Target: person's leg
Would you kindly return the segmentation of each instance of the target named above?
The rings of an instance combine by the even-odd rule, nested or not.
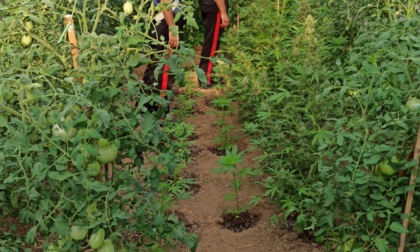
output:
[[[143,82],[150,87],[152,87],[154,93],[159,94],[162,87],[162,72],[161,70],[158,76],[158,79],[155,78],[155,71],[158,66],[158,58],[154,53],[151,57],[152,62],[148,64],[144,73],[143,78]],[[149,36],[157,40],[160,40],[162,36],[165,38],[165,42],[168,41],[168,28],[165,22],[161,22],[158,24],[149,31]],[[155,112],[159,110],[159,105],[155,104],[146,104],[146,108],[151,112]],[[151,48],[156,52],[164,50],[165,47],[162,45],[157,45],[151,44]]]
[[[156,89],[160,90],[161,86],[161,82],[160,82],[155,78],[154,73],[158,65],[158,59],[154,53],[151,57],[152,62],[148,65],[145,71],[143,79],[144,83],[150,86],[154,86],[156,82],[157,84]],[[160,40],[163,36],[165,40],[165,44],[168,40],[168,27],[164,21],[160,22],[158,25],[152,28],[149,32],[149,36],[157,40]],[[158,44],[151,44],[151,48],[156,52],[164,50],[165,46]]]
[[[175,78],[174,74],[170,72],[170,69],[168,65],[164,65],[159,75],[158,84],[159,82],[159,89],[163,92],[166,90],[172,90],[174,82],[175,82]],[[185,22],[183,19],[179,19],[176,23],[177,27],[178,25],[179,37],[180,41],[182,41],[183,35],[183,29]]]
[[[223,33],[224,29],[220,27],[221,21],[220,16],[220,12],[205,12],[205,9],[203,9],[204,27],[204,41],[202,47],[201,57],[200,61],[199,66],[204,72],[206,76],[207,80],[207,85],[211,85],[212,81],[211,77],[213,65],[212,61],[209,58],[216,56],[216,52],[220,46],[220,39]]]
[[[151,58],[153,62],[148,65],[145,71],[143,79],[144,83],[154,88],[154,92],[161,95],[165,97],[166,90],[172,90],[173,85],[175,81],[174,75],[170,73],[169,65],[165,65],[159,70],[158,79],[155,78],[155,72],[159,64],[158,59],[154,54]],[[169,29],[165,22],[161,21],[156,27],[149,32],[150,36],[156,39],[160,39],[163,35],[165,43],[169,42],[168,41],[168,37]],[[182,18],[176,22],[176,24],[180,33],[180,40],[182,40],[183,29],[185,22]],[[161,51],[165,50],[165,46],[161,45],[150,45],[156,51]],[[148,107],[149,111],[157,111],[160,107],[156,105]],[[168,107],[163,114],[169,113],[169,105]]]

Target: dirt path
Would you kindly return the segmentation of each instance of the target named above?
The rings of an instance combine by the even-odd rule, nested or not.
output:
[[[185,215],[185,220],[190,230],[198,235],[200,240],[197,252],[256,252],[287,251],[318,252],[325,251],[314,243],[309,244],[299,239],[298,235],[285,229],[273,226],[270,221],[270,216],[276,212],[276,207],[265,201],[249,211],[258,215],[259,219],[255,226],[238,233],[221,227],[218,222],[222,221],[222,213],[233,206],[232,202],[223,202],[223,197],[226,193],[231,192],[231,177],[227,175],[214,174],[214,170],[218,165],[220,157],[210,149],[215,146],[214,138],[219,135],[219,129],[215,124],[217,116],[209,105],[209,101],[219,95],[216,89],[205,90],[197,89],[203,95],[195,98],[195,109],[201,112],[189,116],[186,121],[194,125],[198,138],[193,142],[192,153],[192,160],[185,171],[189,174],[194,174],[200,187],[197,193],[187,200],[176,202],[173,210]],[[240,151],[245,151],[249,146],[248,140],[242,133],[237,110],[229,117],[228,124],[235,126],[231,133],[237,136],[237,144]],[[262,194],[264,189],[253,181],[247,180],[239,193],[242,205],[248,201],[248,197]],[[258,167],[254,159],[259,154],[246,152],[243,163],[245,167]],[[178,251],[187,251],[184,247]]]

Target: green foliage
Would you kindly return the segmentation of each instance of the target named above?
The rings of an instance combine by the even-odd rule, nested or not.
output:
[[[177,106],[175,110],[174,109],[174,113],[179,120],[183,120],[187,118],[187,116],[194,112],[194,108],[195,102],[194,100],[189,98],[189,96],[183,94],[179,94],[176,100]]]
[[[399,243],[399,233],[408,232],[407,250],[414,250],[420,239],[418,232],[418,211],[414,207],[408,230],[402,229],[401,223],[408,189],[408,177],[415,162],[407,160],[412,148],[420,121],[417,113],[409,111],[405,105],[409,97],[420,97],[419,86],[418,57],[420,48],[418,27],[420,20],[416,13],[418,1],[377,1],[374,5],[369,1],[274,1],[269,4],[257,1],[240,10],[241,22],[239,29],[230,30],[225,39],[226,49],[232,57],[232,78],[236,84],[232,94],[238,101],[245,120],[244,127],[253,138],[252,143],[264,152],[258,159],[266,169],[268,177],[263,184],[267,190],[265,196],[273,198],[283,210],[285,220],[296,214],[295,231],[302,232],[309,230],[314,232],[316,241],[325,244],[328,249],[336,245],[351,244],[352,249],[380,251],[395,250]],[[373,167],[383,159],[391,159],[395,155],[399,160],[397,168],[402,176],[383,177],[375,175]],[[262,17],[256,21],[255,16]]]
[[[238,216],[243,212],[248,210],[248,203],[241,206],[239,196],[239,192],[243,184],[243,180],[248,176],[253,175],[257,172],[250,168],[240,168],[240,166],[243,161],[243,152],[238,152],[238,148],[235,144],[231,147],[226,149],[226,154],[220,158],[220,166],[214,170],[215,173],[222,174],[230,174],[232,177],[232,181],[231,185],[235,193],[229,193],[225,194],[224,199],[226,201],[235,201],[235,209],[230,209],[226,212],[234,214]]]
[[[135,66],[149,63],[149,56],[156,53],[149,48],[150,43],[163,43],[159,41],[153,41],[147,35],[152,26],[148,13],[154,10],[143,1],[133,1],[136,7],[134,15],[129,17],[121,11],[123,1],[72,1],[29,1],[19,0],[0,5],[0,16],[4,16],[0,24],[0,184],[0,216],[9,216],[30,227],[24,238],[7,232],[0,234],[0,246],[21,251],[28,249],[39,236],[45,240],[44,250],[50,246],[62,251],[74,251],[87,244],[85,240],[78,241],[70,239],[71,225],[87,226],[90,235],[101,229],[105,230],[104,238],[112,240],[116,248],[135,250],[140,247],[168,249],[181,242],[193,249],[197,241],[194,235],[187,233],[181,222],[175,220],[165,212],[176,197],[180,197],[188,181],[169,184],[162,181],[166,176],[174,176],[188,159],[188,149],[178,129],[168,133],[162,129],[161,117],[148,111],[146,105],[156,104],[163,108],[168,107],[168,101],[155,94],[131,72]],[[174,57],[158,54],[160,65],[169,64],[177,79],[179,85],[183,85],[184,70],[183,65],[192,60],[188,49],[182,47],[172,53]],[[116,147],[118,154],[115,161],[103,166],[100,178],[91,177],[87,171],[88,165],[96,160],[104,140]],[[62,15],[74,12],[79,55],[77,59],[78,68],[74,68]],[[23,34],[31,36],[33,40],[30,45],[23,45],[20,40]],[[33,22],[33,29],[28,31],[25,25],[27,21]],[[129,239],[137,234],[140,239]]]
[[[227,120],[227,116],[232,113],[232,105],[231,107],[232,100],[224,97],[220,97],[211,101],[211,105],[218,110],[216,113],[220,111],[220,115],[216,121],[216,125],[220,128],[220,133],[215,139],[216,144],[218,144],[220,149],[223,150],[227,148],[231,147],[231,143],[235,136],[231,134],[231,129],[234,127],[228,123]]]

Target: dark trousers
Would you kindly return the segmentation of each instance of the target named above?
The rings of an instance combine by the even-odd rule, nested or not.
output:
[[[204,72],[207,78],[207,85],[211,85],[212,81],[211,74],[212,74],[213,62],[209,59],[216,56],[216,52],[220,46],[220,40],[223,33],[224,29],[220,27],[221,21],[221,14],[213,0],[200,0],[200,7],[202,12],[204,23],[204,41],[202,47],[201,57],[200,61],[199,66]],[[226,7],[227,9],[229,5],[227,0],[225,0]]]
[[[158,60],[156,55],[152,55],[150,60],[154,61],[148,65],[145,71],[143,79],[144,83],[152,87],[157,82],[156,90],[161,91],[163,86],[164,90],[171,90],[174,82],[174,76],[170,73],[170,69],[164,67],[160,69],[157,81],[154,73],[158,66]],[[159,40],[164,37],[166,44],[169,39],[168,37],[169,29],[165,21],[163,20],[157,24],[154,28],[152,27],[149,32],[149,36],[153,37],[154,39]],[[179,30],[180,40],[182,40],[182,32],[184,24],[184,20],[179,19],[176,24]],[[164,46],[159,44],[155,45],[152,44],[151,47],[154,51],[161,51],[166,50]]]
[[[147,85],[154,88],[153,89],[156,94],[164,94],[165,90],[172,90],[173,84],[175,79],[173,74],[171,74],[168,66],[166,65],[160,69],[158,75],[158,79],[155,78],[155,72],[159,64],[157,56],[154,53],[151,57],[152,62],[148,64],[143,77],[143,82]],[[149,34],[153,39],[160,40],[163,36],[166,44],[169,40],[169,28],[164,19],[150,29]],[[185,22],[181,17],[176,24],[179,30],[180,42],[182,39],[182,35],[183,27]],[[165,46],[158,44],[151,44],[151,48],[156,52],[165,50]],[[160,107],[156,105],[148,105],[148,111],[157,111]]]

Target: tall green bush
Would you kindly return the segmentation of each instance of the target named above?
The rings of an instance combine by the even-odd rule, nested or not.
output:
[[[418,212],[414,207],[408,231],[401,226],[408,187],[409,170],[416,164],[407,158],[411,152],[419,124],[418,114],[408,111],[404,104],[412,97],[419,97],[419,86],[418,57],[419,53],[418,2],[380,1],[324,1],[298,1],[280,1],[280,10],[278,1],[272,1],[263,9],[258,1],[239,10],[242,18],[239,29],[232,29],[225,41],[233,62],[232,73],[234,82],[232,96],[238,100],[244,110],[245,128],[253,138],[253,143],[264,152],[259,159],[270,177],[263,183],[267,190],[265,195],[274,199],[283,210],[285,219],[296,216],[294,229],[299,232],[311,232],[317,241],[326,245],[328,249],[344,250],[350,246],[357,251],[373,250],[378,251],[394,250],[398,246],[400,233],[408,232],[409,241],[406,246],[409,251],[414,251],[420,239],[418,235]],[[395,168],[406,175],[386,177],[376,174],[375,165],[396,156]],[[239,50],[233,47],[241,43]],[[253,36],[244,36],[249,31]]]
[[[152,39],[147,35],[152,26],[152,7],[145,1],[133,1],[135,8],[133,15],[124,14],[121,10],[123,1],[100,0],[96,1],[81,0],[39,1],[19,0],[0,5],[0,70],[0,215],[7,223],[0,222],[3,228],[10,220],[29,226],[27,234],[23,237],[6,229],[0,233],[0,247],[5,251],[30,251],[38,239],[42,240],[43,249],[51,251],[74,251],[94,245],[86,243],[88,239],[74,239],[74,230],[88,230],[88,236],[104,229],[105,239],[110,239],[116,248],[125,248],[132,250],[162,251],[183,242],[193,250],[197,241],[195,236],[187,233],[182,223],[174,216],[170,216],[167,211],[176,195],[163,185],[167,176],[176,176],[176,170],[186,162],[186,146],[162,130],[161,116],[146,109],[147,104],[156,104],[163,108],[168,105],[168,101],[152,93],[150,89],[132,73],[134,67],[148,63],[150,55],[157,53],[149,48],[150,43],[163,43]],[[179,85],[183,85],[184,65],[187,61],[192,61],[191,50],[182,46],[169,57],[158,55],[160,65],[169,64],[175,75]],[[75,29],[79,46],[78,67],[74,68],[63,15],[74,13]],[[97,160],[104,162],[102,158],[109,159],[101,168],[112,171],[112,177],[102,174],[97,175]],[[21,42],[23,36],[29,36],[31,41]],[[118,154],[115,160],[110,160],[116,149]],[[187,15],[189,23],[194,22],[191,16]]]

